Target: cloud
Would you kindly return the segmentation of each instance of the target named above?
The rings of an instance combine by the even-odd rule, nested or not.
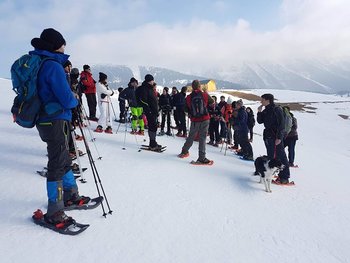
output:
[[[43,28],[51,26],[56,28],[63,33],[67,41],[67,53],[71,54],[71,59],[75,65],[109,63],[131,65],[149,65],[164,67],[190,73],[198,73],[211,69],[228,67],[244,61],[279,60],[298,58],[330,58],[349,57],[350,51],[350,25],[348,21],[350,14],[350,1],[344,0],[285,0],[281,3],[279,18],[282,22],[282,26],[274,30],[263,32],[254,30],[247,20],[239,19],[232,23],[221,24],[207,20],[203,17],[170,24],[151,21],[149,13],[152,9],[151,1],[142,0],[113,3],[114,1],[103,0],[99,1],[86,0],[83,4],[79,1],[60,1],[56,0],[51,2],[50,6],[44,6],[45,13],[39,9],[34,13],[27,10],[17,10],[15,5],[8,1],[1,5],[1,15],[6,15],[12,19],[0,18],[0,31],[5,32],[9,28],[16,28],[7,34],[4,41],[9,44],[16,42],[28,47],[31,38],[39,35]],[[217,1],[212,5],[219,10],[224,10],[226,3],[222,1]],[[62,10],[63,4],[70,5]]]

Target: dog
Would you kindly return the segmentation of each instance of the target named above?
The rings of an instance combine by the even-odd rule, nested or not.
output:
[[[271,181],[275,178],[273,177],[278,176],[279,172],[283,170],[285,166],[283,165],[281,161],[277,159],[271,159],[270,161],[266,155],[257,158],[254,162],[255,167],[255,171],[254,175],[260,175],[260,183],[264,182],[265,187],[265,191],[271,193]]]

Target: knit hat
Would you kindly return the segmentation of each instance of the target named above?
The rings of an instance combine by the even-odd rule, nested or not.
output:
[[[240,100],[237,100],[236,105],[238,105],[242,106],[243,104],[243,103],[242,99],[238,99]]]
[[[33,38],[31,41],[31,45],[36,49],[46,50],[52,52],[53,52],[59,49],[62,45],[66,45],[66,42],[62,35],[59,32],[52,28],[44,29],[40,36],[40,38]]]
[[[99,72],[99,81],[103,81],[107,79],[107,75],[102,72]]]
[[[146,76],[145,74],[145,81],[148,82],[155,80],[154,79],[154,78],[151,74],[147,74]]]
[[[136,79],[133,77],[132,77],[129,82],[129,83],[133,83],[134,82],[138,83],[137,79]]]
[[[64,68],[68,66],[72,66],[72,63],[68,60],[63,64],[63,68]]]
[[[79,69],[77,68],[72,68],[70,74],[73,75],[79,75]]]
[[[85,64],[83,67],[83,69],[84,71],[90,69],[90,66]]]
[[[227,102],[228,104],[232,104],[233,100],[232,97],[228,97]]]

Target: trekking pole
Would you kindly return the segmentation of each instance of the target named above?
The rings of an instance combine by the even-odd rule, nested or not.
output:
[[[76,141],[74,130],[72,128],[71,133],[71,134],[75,150],[77,162],[78,162],[79,171],[81,178],[78,180],[82,183],[86,183],[87,182],[83,175],[82,167],[81,165],[79,153]]]
[[[231,127],[229,122],[228,124],[228,128],[226,138],[226,144],[224,156],[226,156],[227,151],[228,147],[228,141],[229,133],[229,129],[231,132]]]
[[[116,115],[112,101],[110,97],[107,99],[109,99],[113,113],[114,113],[115,121],[118,121]]]
[[[82,115],[83,113],[84,118],[87,122],[88,126],[92,125],[91,124],[89,118],[88,119],[87,114],[85,108],[83,104],[80,105],[81,109],[81,111],[80,111]]]
[[[90,165],[93,175],[96,187],[99,197],[102,197],[100,189],[101,188],[103,196],[104,200],[106,201],[107,207],[109,210],[108,214],[112,214],[112,211],[109,205],[109,203],[106,195],[98,172],[94,161],[88,144],[86,138],[85,140],[85,136],[83,136],[83,139],[86,150],[89,160]],[[102,201],[101,205],[103,213],[103,215],[105,218],[107,214],[104,207],[104,206]],[[83,135],[83,130],[80,126],[80,129]]]
[[[93,136],[91,130],[87,127],[85,127],[87,130],[89,134],[91,142],[93,143],[97,154],[99,157],[96,159],[101,160],[102,158],[102,157],[99,152],[98,150],[95,142],[96,138],[94,137]],[[83,124],[83,121],[80,115],[79,116],[79,122],[82,122]],[[81,108],[80,111],[81,113]],[[82,129],[81,130],[83,133]],[[84,134],[83,136],[85,136]]]
[[[125,128],[124,139],[123,146],[122,150],[126,150],[125,146],[126,140],[127,126],[127,122],[125,122]]]

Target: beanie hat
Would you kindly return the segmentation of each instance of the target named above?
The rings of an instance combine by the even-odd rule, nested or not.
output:
[[[228,97],[227,102],[228,104],[232,104],[233,100],[232,97]]]
[[[48,51],[53,52],[60,48],[62,45],[66,45],[66,42],[62,35],[59,32],[52,28],[47,28],[49,29],[46,29],[41,33],[40,38],[34,38],[31,40],[31,44],[34,48]]]
[[[151,74],[147,74],[146,76],[145,74],[145,81],[148,82],[155,80],[154,79],[154,78]]]
[[[69,73],[72,75],[79,75],[79,69],[77,68],[72,68],[71,72]]]
[[[129,82],[131,83],[135,82],[138,83],[137,79],[136,79],[133,77],[132,77]]]
[[[72,66],[72,64],[68,59],[63,65],[64,68],[68,66]]]
[[[85,64],[83,67],[83,70],[86,70],[90,69],[90,66]]]
[[[242,106],[243,104],[243,103],[242,99],[238,99],[240,100],[237,100],[236,105],[238,105]]]
[[[102,72],[99,72],[99,81],[103,81],[107,79],[107,75]]]

